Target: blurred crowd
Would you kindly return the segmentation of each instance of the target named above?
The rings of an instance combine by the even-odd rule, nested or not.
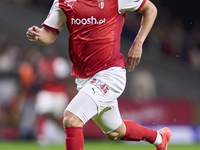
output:
[[[70,74],[71,63],[60,55],[57,53],[57,48],[53,46],[45,47],[31,47],[23,45],[16,37],[8,37],[0,33],[0,139],[13,138],[31,139],[38,138],[47,141],[44,136],[45,132],[45,126],[52,126],[52,133],[48,132],[48,137],[56,137],[50,135],[55,135],[58,131],[62,129],[62,124],[61,122],[62,114],[68,102],[75,95],[75,91],[74,83]],[[55,141],[59,139],[58,138],[53,140]]]
[[[46,118],[50,118],[55,121],[54,113],[58,115],[56,118],[60,118],[60,112],[54,112],[51,109],[51,105],[45,113],[40,110],[40,106],[38,106],[38,111],[36,111],[35,106],[40,104],[37,103],[41,97],[47,98],[52,97],[52,91],[54,97],[56,93],[66,93],[66,95],[56,96],[56,99],[60,99],[64,97],[65,102],[61,103],[64,107],[75,93],[75,86],[71,77],[70,76],[70,63],[56,52],[57,48],[53,47],[43,48],[45,47],[28,47],[21,42],[17,37],[8,37],[0,32],[0,139],[13,138],[18,138],[31,139],[40,137],[38,138],[44,138],[43,133],[46,132],[39,128],[34,128],[39,124],[40,128]],[[173,57],[181,59],[184,63],[192,68],[195,72],[200,73],[200,21],[190,22],[191,28],[187,29],[185,27],[185,22],[183,22],[181,18],[174,17],[172,11],[168,8],[159,9],[159,13],[154,26],[145,44],[146,47],[149,52],[156,57],[163,55],[167,55],[169,59]],[[135,14],[127,13],[126,17],[129,18],[129,22],[126,21],[123,33],[123,37],[133,39],[137,33],[140,23],[141,15]],[[13,3],[17,3],[25,5],[35,4],[37,6],[45,6],[50,7],[53,1],[54,0],[5,0]],[[141,93],[134,93],[135,95],[142,96],[155,96],[155,89],[153,89],[155,83],[150,82],[149,90],[144,88],[144,93],[140,92],[143,90],[137,90]],[[132,79],[139,82],[138,85],[143,85],[142,80],[140,83],[136,76]],[[150,74],[147,78],[152,81],[154,80]],[[147,75],[148,73],[142,70],[141,73]],[[137,85],[134,89],[138,89]],[[42,104],[40,105],[46,106],[46,104]],[[60,120],[56,120],[57,124]],[[147,80],[146,82],[143,84],[147,84]]]
[[[45,8],[49,9],[51,6],[54,0],[3,0],[5,1],[9,1],[7,2],[14,3],[20,5],[26,5],[24,6],[29,5],[34,5],[38,7],[39,6],[40,6],[44,9]]]
[[[200,27],[199,29],[200,24],[200,20],[196,20],[193,22],[185,22],[180,18],[175,16],[169,8],[161,8],[163,9],[158,9],[158,15],[154,25],[145,43],[145,51],[149,51],[150,55],[154,55],[155,59],[161,55],[165,55],[169,57],[169,59],[174,58],[179,58],[187,65],[192,68],[195,72],[200,73]],[[123,36],[129,38],[133,40],[136,35],[139,28],[141,19],[141,15],[136,13],[135,14],[131,13],[126,13],[126,17],[128,21],[125,22],[124,33],[123,31]],[[186,27],[186,24],[190,26],[190,28]]]
[[[198,20],[194,22],[188,22],[184,23],[181,18],[173,17],[173,15],[170,9],[164,8],[166,9],[161,9],[157,20],[153,29],[150,37],[151,39],[149,42],[161,50],[161,52],[171,57],[176,57],[180,58],[184,61],[195,71],[200,72],[200,36],[199,38],[200,32],[200,20]],[[187,29],[185,25],[186,24],[190,24],[191,28]]]

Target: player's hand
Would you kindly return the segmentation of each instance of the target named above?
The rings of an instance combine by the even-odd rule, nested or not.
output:
[[[127,58],[127,62],[129,69],[130,72],[134,70],[135,68],[135,66],[139,65],[142,53],[142,44],[141,44],[134,42],[131,47],[128,53]]]
[[[33,26],[29,28],[26,33],[27,37],[29,41],[33,41],[33,42],[38,40],[41,35],[39,34],[40,30],[40,28],[36,26]]]

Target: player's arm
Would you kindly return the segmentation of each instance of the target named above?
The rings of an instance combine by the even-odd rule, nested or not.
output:
[[[28,29],[26,34],[29,41],[33,41],[33,42],[37,41],[37,43],[43,46],[47,46],[53,44],[56,39],[58,35],[57,34],[57,33],[50,30],[44,27],[42,28],[40,28],[36,26],[33,26]]]
[[[143,7],[138,11],[138,12],[142,14],[142,16],[141,25],[138,33],[128,53],[127,58],[127,62],[129,69],[129,71],[133,71],[135,67],[135,65],[138,65],[140,61],[142,53],[142,47],[144,42],[152,27],[156,18],[157,14],[157,9],[154,4],[147,0]]]

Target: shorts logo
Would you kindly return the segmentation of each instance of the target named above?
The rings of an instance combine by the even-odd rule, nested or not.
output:
[[[98,7],[101,9],[105,8],[104,7],[104,0],[97,0],[98,2]]]
[[[92,79],[94,80],[90,81],[90,84],[92,84],[98,88],[103,94],[106,94],[107,93],[109,89],[107,85],[105,83],[98,79],[94,78]],[[95,93],[95,92],[93,89],[94,93]]]

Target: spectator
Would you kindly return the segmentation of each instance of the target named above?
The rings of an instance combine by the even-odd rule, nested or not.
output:
[[[63,133],[61,124],[62,114],[69,100],[67,93],[68,93],[67,85],[65,81],[69,75],[70,71],[69,65],[67,61],[63,58],[59,56],[55,53],[55,48],[51,47],[52,48],[48,47],[48,48],[44,50],[44,56],[40,58],[37,68],[38,76],[38,80],[40,81],[41,87],[40,91],[37,93],[36,98],[36,111],[38,116],[37,121],[38,126],[37,131],[37,139],[40,145],[41,144],[47,144],[49,140],[50,141],[55,142],[61,141],[61,140],[65,135],[62,136]],[[47,131],[46,132],[47,127],[46,126],[50,127],[51,129]]]

